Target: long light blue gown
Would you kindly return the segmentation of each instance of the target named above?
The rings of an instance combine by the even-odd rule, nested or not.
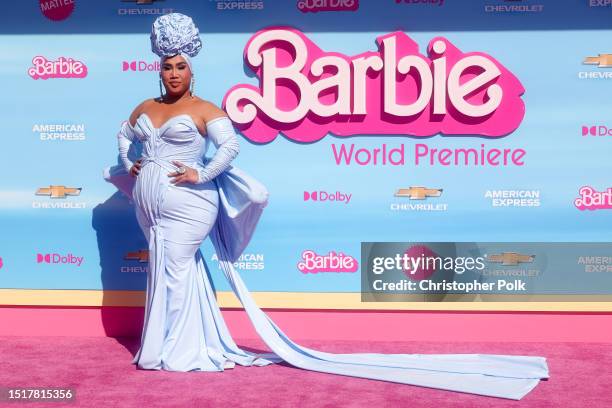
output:
[[[222,371],[237,364],[261,366],[284,361],[303,369],[511,399],[520,399],[535,387],[541,379],[548,378],[548,367],[544,357],[476,354],[382,354],[368,353],[334,354],[310,349],[294,343],[254,302],[233,264],[249,242],[267,200],[267,191],[264,186],[228,162],[224,171],[214,179],[203,184],[172,184],[167,174],[176,170],[173,159],[191,167],[206,166],[204,160],[211,139],[219,151],[214,127],[224,118],[207,123],[207,136],[203,139],[189,114],[176,115],[156,129],[147,115],[141,114],[133,127],[125,121],[119,134],[142,146],[143,165],[137,178],[130,176],[121,163],[104,169],[104,177],[131,198],[135,204],[136,216],[149,244],[149,269],[147,280],[145,315],[140,348],[132,362],[142,369],[181,371]],[[201,243],[207,236],[211,237],[222,269],[234,292],[243,305],[257,332],[273,352],[259,355],[240,349],[233,340],[223,319],[210,282],[210,273],[200,249]]]

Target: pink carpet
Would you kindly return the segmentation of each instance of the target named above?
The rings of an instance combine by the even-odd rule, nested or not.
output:
[[[68,404],[52,402],[41,403],[7,404],[3,406],[58,406],[180,407],[442,407],[612,407],[609,369],[612,365],[612,344],[596,343],[537,343],[377,342],[301,341],[304,346],[331,352],[434,353],[482,353],[536,355],[548,357],[551,379],[542,382],[521,401],[504,400],[379,381],[306,371],[283,363],[265,367],[237,367],[221,373],[196,372],[184,373],[138,370],[130,362],[138,346],[138,338],[82,337],[31,337],[9,336],[0,338],[0,387],[51,387],[70,386],[76,388],[76,402]],[[245,340],[237,343],[252,351],[268,351],[258,340]]]

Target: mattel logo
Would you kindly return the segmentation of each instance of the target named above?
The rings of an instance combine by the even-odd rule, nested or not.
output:
[[[300,11],[305,13],[309,12],[330,11],[356,11],[359,7],[359,0],[297,0],[297,7]]]
[[[584,126],[583,124],[582,129],[582,136],[612,136],[612,128],[608,128],[607,126],[602,125]]]
[[[65,19],[69,17],[75,9],[74,0],[40,0],[39,4],[41,11],[45,17],[53,21],[60,21]]]
[[[160,62],[156,61],[152,63],[148,63],[144,61],[122,61],[122,71],[132,71],[141,72],[160,71]]]
[[[43,254],[37,253],[37,263],[63,264],[74,264],[77,266],[81,266],[82,260],[83,262],[83,257],[77,257],[70,253],[64,256],[60,254],[56,253],[48,254]]]
[[[303,200],[306,201],[312,200],[313,201],[318,201],[322,202],[326,201],[335,202],[341,202],[347,204],[349,203],[352,196],[352,194],[343,193],[338,191],[334,192],[316,191],[309,192],[304,190]]]
[[[302,260],[297,264],[297,268],[303,273],[336,272],[356,272],[358,268],[358,263],[356,259],[350,255],[346,255],[341,252],[337,253],[333,251],[326,255],[320,255],[312,250],[306,250],[302,252]]]

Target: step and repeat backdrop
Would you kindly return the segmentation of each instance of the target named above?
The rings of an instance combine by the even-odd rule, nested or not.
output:
[[[522,302],[525,310],[545,300],[565,301],[568,311],[585,301],[606,303],[612,296],[612,185],[612,44],[612,0],[494,0],[472,1],[438,0],[259,0],[139,1],[32,0],[10,3],[10,17],[0,26],[3,130],[0,159],[0,285],[5,301],[44,293],[49,300],[58,289],[131,292],[145,289],[148,257],[147,245],[128,198],[103,179],[103,169],[117,163],[117,131],[140,101],[159,95],[159,60],[150,49],[149,30],[156,16],[175,11],[191,16],[199,28],[204,48],[193,60],[195,94],[224,108],[238,131],[242,150],[234,163],[266,184],[271,196],[252,242],[236,265],[251,292],[290,292],[303,299],[302,307],[317,307],[312,294],[329,294],[337,307],[368,308],[369,301],[440,301],[451,311],[460,299],[495,308],[495,300]],[[219,268],[209,239],[201,246],[218,292],[230,290]],[[343,304],[346,293],[363,294],[357,303]],[[384,299],[372,293],[379,290],[392,296]],[[424,265],[430,257],[440,262]]]

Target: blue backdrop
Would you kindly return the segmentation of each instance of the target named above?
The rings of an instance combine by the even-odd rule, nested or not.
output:
[[[359,260],[361,241],[611,241],[612,221],[610,210],[580,210],[573,204],[582,185],[603,191],[610,187],[612,136],[591,136],[588,131],[612,128],[610,89],[612,85],[612,69],[583,63],[587,57],[611,53],[612,10],[607,2],[571,1],[358,1],[356,10],[303,12],[295,1],[154,1],[148,4],[125,1],[75,1],[73,10],[65,18],[53,20],[52,10],[42,11],[39,2],[12,2],[10,18],[0,25],[3,131],[0,153],[0,288],[135,290],[145,288],[146,261],[133,254],[147,247],[127,200],[102,178],[102,168],[117,162],[116,134],[121,123],[142,100],[159,95],[155,55],[150,51],[149,32],[155,16],[172,10],[190,15],[199,27],[203,42],[202,52],[193,59],[197,95],[220,105],[225,92],[238,83],[258,83],[243,61],[243,49],[254,32],[273,25],[288,25],[298,28],[324,50],[350,55],[376,50],[375,37],[403,29],[423,50],[434,36],[444,36],[464,52],[481,51],[495,57],[523,83],[526,116],[516,131],[499,139],[436,136],[424,139],[364,135],[347,138],[328,136],[313,144],[299,144],[281,136],[269,144],[255,144],[241,137],[241,153],[235,162],[269,187],[270,201],[242,264],[238,265],[249,288],[254,291],[359,292],[359,273],[302,273],[296,266],[307,248],[321,255],[339,251]],[[411,152],[417,142],[433,148],[521,148],[526,150],[525,166],[464,166],[414,165],[409,154],[406,166],[336,165],[331,145],[373,149],[384,144]],[[34,79],[27,73],[37,55],[53,61],[63,57],[82,61],[88,69],[85,78]],[[428,207],[397,210],[397,205],[413,202],[393,195],[399,188],[422,186],[444,190],[441,196],[427,199]],[[82,189],[78,194],[58,199],[36,194],[38,189],[57,185]],[[350,202],[305,200],[305,191],[351,194]],[[219,290],[229,290],[213,259],[212,247],[208,241],[202,246]],[[530,200],[503,207],[491,195],[527,195]],[[612,272],[603,280],[612,283]]]

